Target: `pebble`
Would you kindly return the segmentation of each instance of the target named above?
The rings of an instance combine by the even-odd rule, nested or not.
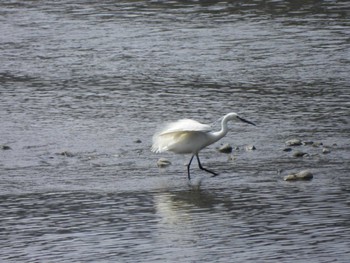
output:
[[[298,146],[302,145],[302,141],[298,139],[292,139],[287,141],[284,143],[288,146]]]
[[[229,144],[225,144],[221,146],[217,149],[217,150],[222,153],[227,153],[227,154],[232,152],[233,149],[231,145]]]
[[[245,147],[246,151],[251,151],[256,150],[256,147],[253,145],[249,145]]]
[[[168,160],[164,158],[160,158],[157,162],[157,166],[161,168],[167,167],[167,166],[171,165],[171,162]]]
[[[286,176],[284,178],[285,181],[289,181],[304,180],[311,180],[313,178],[313,174],[308,170],[304,170],[297,173],[293,173]]]
[[[322,150],[322,151],[323,154],[327,154],[331,152],[332,151],[328,148],[324,147]]]
[[[307,153],[299,151],[295,151],[297,152],[293,153],[293,157],[299,157],[297,158],[301,157],[305,157],[303,156],[308,155]]]

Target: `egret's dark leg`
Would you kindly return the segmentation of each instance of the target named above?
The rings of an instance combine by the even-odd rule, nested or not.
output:
[[[197,159],[198,163],[200,169],[212,174],[213,176],[214,177],[218,175],[218,174],[214,172],[203,167],[202,167],[198,154],[196,154]]]
[[[188,176],[188,180],[192,179],[190,177],[190,166],[194,156],[193,154],[187,166]]]

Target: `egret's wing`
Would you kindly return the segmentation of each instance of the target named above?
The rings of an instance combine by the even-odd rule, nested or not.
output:
[[[157,135],[161,135],[169,133],[184,131],[197,131],[208,132],[212,129],[210,125],[203,124],[194,120],[188,119],[183,119],[167,124]]]
[[[211,131],[211,126],[204,124],[198,122],[190,119],[183,119],[167,124],[164,127],[154,134],[153,138],[152,151],[155,152],[162,152],[171,149],[179,142],[187,136],[192,132],[207,132]]]
[[[152,151],[157,153],[167,151],[170,149],[183,138],[189,133],[185,131],[180,131],[178,132],[172,132],[161,134],[155,134],[153,137]]]

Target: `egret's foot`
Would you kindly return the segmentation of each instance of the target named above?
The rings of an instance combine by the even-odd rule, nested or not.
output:
[[[203,167],[200,167],[200,169],[205,171],[213,175],[211,176],[214,177],[218,175],[218,173],[212,171]]]
[[[187,180],[187,183],[188,187],[192,188],[192,182],[189,180]]]
[[[191,181],[187,181],[187,183],[191,190],[198,191],[201,189],[202,182],[204,181],[205,177],[199,176],[201,177],[196,177]]]

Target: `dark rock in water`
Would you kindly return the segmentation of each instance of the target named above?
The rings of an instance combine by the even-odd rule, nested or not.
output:
[[[293,155],[293,157],[299,157],[297,158],[302,157],[303,157],[309,154],[307,154],[307,153],[299,151],[296,151]]]
[[[285,181],[289,181],[304,180],[309,180],[313,179],[313,174],[308,170],[304,170],[297,173],[293,173],[286,176],[284,178]]]
[[[325,154],[331,153],[331,150],[329,148],[325,147],[322,149],[322,153]]]
[[[229,144],[225,144],[216,149],[220,152],[223,153],[227,153],[227,154],[232,152],[233,149],[231,145]]]
[[[249,145],[245,147],[246,151],[251,151],[256,150],[256,147],[253,145]]]
[[[299,139],[292,139],[287,141],[284,143],[288,146],[298,146],[302,145],[302,141]]]
[[[287,152],[291,152],[292,150],[292,148],[291,148],[287,147],[289,148],[284,148],[283,151]]]
[[[1,150],[11,150],[11,147],[7,145],[1,145],[0,148],[1,146]]]
[[[143,142],[139,139],[138,139],[133,142],[137,143],[141,143]]]
[[[157,162],[157,166],[161,168],[167,167],[167,166],[171,165],[171,162],[168,160],[164,158],[160,158]]]

